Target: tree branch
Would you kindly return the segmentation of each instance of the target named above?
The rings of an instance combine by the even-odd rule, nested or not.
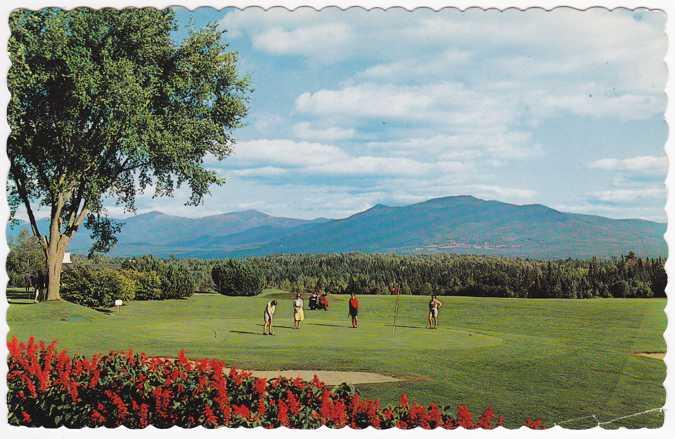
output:
[[[13,180],[17,188],[17,191],[25,206],[29,219],[33,233],[38,239],[46,252],[48,246],[48,242],[46,238],[40,233],[37,222],[30,204],[30,200],[28,195],[20,179],[12,168],[11,172]]]

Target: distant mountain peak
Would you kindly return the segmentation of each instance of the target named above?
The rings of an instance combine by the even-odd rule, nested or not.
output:
[[[162,212],[157,210],[153,210],[151,211],[136,215],[138,217],[144,216],[148,217],[159,216],[168,216],[168,214]]]
[[[378,203],[366,210],[341,219],[300,219],[277,217],[252,209],[200,217],[184,217],[171,215],[155,210],[123,219],[124,225],[112,254],[123,256],[150,254],[161,256],[174,254],[185,257],[232,257],[262,255],[278,253],[391,252],[402,254],[431,253],[464,253],[546,258],[616,256],[632,250],[644,255],[661,256],[668,254],[663,235],[667,225],[648,221],[623,220],[561,212],[541,204],[520,205],[493,200],[485,200],[469,195],[454,195],[401,206],[390,206]],[[69,249],[75,253],[88,251],[91,245],[88,234],[78,232]],[[18,234],[20,227],[8,229],[8,237]],[[45,220],[40,220],[40,230],[49,228]]]

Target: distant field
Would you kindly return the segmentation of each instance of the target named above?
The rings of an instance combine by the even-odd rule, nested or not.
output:
[[[345,297],[331,296],[330,311],[308,311],[301,331],[292,330],[290,295],[278,290],[268,290],[256,298],[234,298],[201,293],[186,300],[129,303],[118,312],[104,313],[65,302],[32,304],[29,300],[13,299],[8,311],[9,335],[25,339],[31,335],[47,341],[54,339],[70,351],[88,354],[130,348],[153,355],[175,356],[181,348],[192,358],[217,357],[236,367],[255,369],[319,369],[375,372],[407,379],[401,382],[357,386],[364,396],[393,403],[403,391],[420,402],[437,402],[444,405],[467,404],[477,412],[490,404],[515,427],[527,416],[543,418],[547,424],[593,414],[604,420],[657,407],[665,403],[664,379],[667,370],[662,360],[635,356],[634,352],[665,352],[663,333],[666,327],[665,299],[609,299],[575,300],[444,297],[439,330],[425,330],[427,297],[400,297],[399,328],[393,333],[394,296],[362,296],[361,327],[355,330],[349,327]],[[262,311],[270,296],[279,299],[276,337],[262,337]],[[660,426],[664,420],[661,414],[653,413],[616,422],[606,427],[631,426]],[[590,420],[566,423],[565,427],[587,427],[594,424]]]

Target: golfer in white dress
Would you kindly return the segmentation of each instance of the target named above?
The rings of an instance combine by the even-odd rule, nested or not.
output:
[[[273,301],[268,302],[265,308],[264,315],[264,328],[263,335],[274,335],[272,330],[273,322],[273,316],[275,312],[277,304],[276,300],[271,300]]]
[[[293,308],[294,328],[299,330],[301,322],[304,320],[304,312],[303,308],[304,306],[304,302],[300,293],[298,293],[293,303]]]

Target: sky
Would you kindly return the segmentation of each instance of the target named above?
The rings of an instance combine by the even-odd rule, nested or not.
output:
[[[664,222],[667,126],[664,119],[667,70],[663,60],[667,45],[664,12],[641,10],[569,9],[516,11],[401,10],[325,9],[320,12],[307,8],[297,10],[248,8],[244,10],[202,8],[192,11],[176,8],[178,41],[190,30],[215,22],[224,31],[231,50],[239,53],[239,71],[249,75],[254,89],[245,128],[236,130],[234,153],[223,161],[208,160],[207,166],[228,179],[225,185],[214,189],[200,208],[184,208],[188,190],[180,190],[174,199],[138,198],[138,213],[152,210],[192,217],[253,208],[276,216],[343,218],[377,204],[405,205],[436,197],[465,194],[519,204],[540,203],[564,211],[624,218],[641,218]]]

